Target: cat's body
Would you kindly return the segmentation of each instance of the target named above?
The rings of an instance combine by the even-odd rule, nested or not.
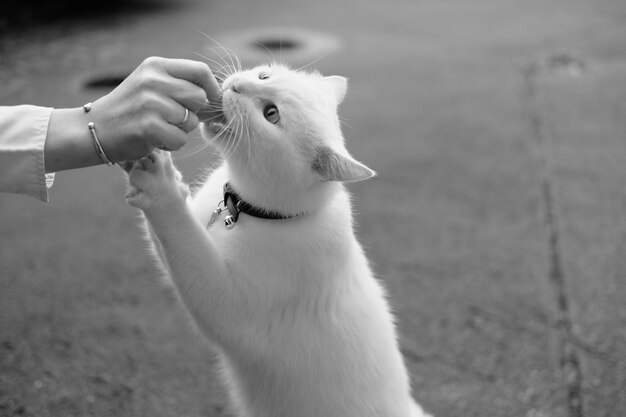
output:
[[[246,150],[228,155],[223,165],[215,170],[194,196],[185,203],[185,187],[181,185],[168,155],[159,152],[133,166],[129,176],[133,191],[129,196],[130,203],[143,209],[155,243],[184,303],[200,329],[217,347],[233,404],[242,417],[423,417],[423,412],[411,398],[409,380],[397,343],[393,321],[383,290],[373,275],[363,251],[354,234],[350,198],[341,181],[355,181],[371,176],[373,172],[349,157],[339,142],[314,141],[309,149],[299,138],[289,143],[251,145],[255,133],[267,136],[272,140],[273,126],[287,131],[287,121],[281,125],[266,114],[271,126],[258,126],[250,113],[258,103],[265,114],[269,105],[264,100],[271,94],[263,91],[243,92],[248,84],[236,85],[224,82],[224,111],[229,121],[245,113],[249,124],[247,130],[231,130],[231,136],[252,130]],[[258,218],[242,213],[232,229],[224,226],[225,211],[209,226],[213,211],[223,198],[223,186],[228,181],[247,202],[265,209],[296,216],[279,220]],[[326,102],[326,109],[333,114],[345,91],[345,81],[343,91]],[[302,154],[286,162],[274,146]],[[330,89],[321,93],[331,97],[339,81],[335,78]],[[306,128],[321,134],[314,121],[308,120]],[[283,118],[289,117],[287,107],[277,104]],[[248,94],[255,94],[249,105],[240,103],[249,98]],[[285,167],[267,168],[275,163],[284,163]],[[226,153],[229,140],[220,145]],[[336,135],[337,128],[326,131]]]

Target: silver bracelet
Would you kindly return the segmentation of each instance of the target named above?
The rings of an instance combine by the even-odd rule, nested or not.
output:
[[[94,122],[89,122],[87,126],[88,126],[94,147],[102,162],[108,166],[112,166],[114,164],[108,157],[104,151],[97,136],[96,131],[96,127]],[[91,103],[86,103],[88,104],[83,105],[83,109],[87,114],[91,109]]]

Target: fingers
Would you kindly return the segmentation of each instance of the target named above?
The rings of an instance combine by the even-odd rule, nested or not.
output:
[[[186,133],[187,133],[193,130],[198,126],[199,120],[197,115],[192,111],[191,111],[177,102],[171,100],[164,103],[163,116],[168,123],[177,127]]]
[[[171,98],[196,114],[200,114],[203,120],[209,118],[219,118],[220,114],[219,107],[221,107],[221,88],[206,63],[182,59],[169,59],[157,57],[149,57],[142,63],[144,88],[154,91],[159,95]],[[176,120],[167,120],[171,123],[178,124]]]
[[[195,113],[201,121],[219,119],[222,117],[221,106],[221,95],[212,97],[208,97],[207,92],[197,85],[189,81],[177,79],[172,79],[167,85],[168,93],[171,97],[182,105]]]
[[[186,144],[188,138],[185,132],[179,127],[169,123],[163,123],[159,125],[158,134],[152,137],[152,145],[156,148],[167,150],[177,150]],[[192,114],[190,113],[190,119]]]
[[[193,112],[189,112],[187,118],[187,120],[183,122],[177,123],[175,125],[186,133],[188,133],[192,131],[197,127],[199,123],[199,119],[197,115]],[[184,115],[182,119],[183,120],[184,120]]]
[[[134,160],[146,155],[155,147],[168,150],[179,150],[187,141],[187,133],[195,129],[199,123],[197,112],[205,111],[219,105],[221,93],[219,85],[208,66],[204,63],[188,60],[152,57],[147,59],[119,86],[110,93],[96,102],[92,113],[94,117],[100,114],[100,119],[95,120],[103,132],[108,131],[115,160]],[[131,165],[123,165],[127,172]],[[208,105],[207,98],[213,105]]]
[[[209,103],[206,92],[198,86],[188,81],[176,79],[171,79],[166,83],[164,83],[165,94],[169,96],[176,101],[193,112],[196,113],[207,108]]]
[[[190,60],[178,59],[169,59],[164,61],[165,68],[168,74],[174,77],[186,80],[201,87],[205,90],[208,100],[215,103],[221,95],[221,89],[218,83],[207,64],[200,62]]]

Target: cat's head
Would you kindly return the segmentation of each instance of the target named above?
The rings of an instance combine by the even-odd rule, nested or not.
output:
[[[208,136],[214,136],[214,142],[232,166],[242,174],[263,181],[270,181],[304,187],[327,181],[353,182],[367,179],[376,173],[356,160],[346,151],[336,107],[343,101],[347,88],[347,79],[339,76],[323,76],[316,72],[297,71],[282,65],[266,65],[233,74],[226,78],[222,85],[223,92],[222,103],[226,123],[225,128],[211,132],[208,126]]]

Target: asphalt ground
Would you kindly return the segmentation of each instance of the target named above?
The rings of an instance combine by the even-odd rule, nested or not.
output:
[[[299,66],[310,64],[324,73],[348,76],[351,88],[340,111],[349,150],[380,174],[374,180],[352,185],[359,236],[393,304],[416,399],[436,416],[619,417],[626,415],[626,256],[626,142],[626,3],[618,0],[579,1],[461,0],[433,1],[284,1],[232,2],[181,2],[145,13],[94,15],[80,21],[54,22],[0,39],[0,105],[28,103],[58,107],[77,106],[96,98],[149,55],[218,60],[217,41],[236,50],[246,66],[275,57]],[[123,202],[124,179],[119,169],[99,167],[58,174],[49,205],[16,195],[0,194],[0,416],[213,416],[230,415],[208,351],[169,292],[157,282],[136,226],[136,213]],[[194,135],[190,145],[174,157],[190,182],[213,157]],[[253,45],[277,38],[287,46],[270,52]]]

